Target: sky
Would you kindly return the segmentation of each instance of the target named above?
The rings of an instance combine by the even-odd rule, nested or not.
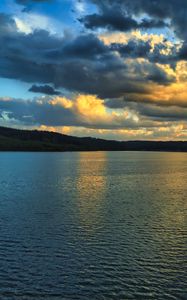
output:
[[[0,126],[6,126],[16,128],[47,130],[78,136],[89,136],[108,139],[125,140],[187,140],[187,0],[48,0],[0,0]]]

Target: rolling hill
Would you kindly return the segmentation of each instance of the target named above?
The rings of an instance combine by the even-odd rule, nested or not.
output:
[[[4,127],[0,127],[0,151],[176,151],[187,152],[187,142],[181,141],[121,141],[107,140],[88,137],[77,137],[65,135],[58,133],[45,131],[31,130],[23,130]]]

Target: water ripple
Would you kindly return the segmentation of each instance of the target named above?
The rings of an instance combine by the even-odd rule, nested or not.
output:
[[[186,216],[187,208],[186,198],[187,188],[187,153],[104,153],[97,153],[0,153],[0,189],[1,193],[0,206],[0,299],[5,300],[64,300],[68,299],[85,300],[116,300],[145,300],[187,300],[187,220]]]

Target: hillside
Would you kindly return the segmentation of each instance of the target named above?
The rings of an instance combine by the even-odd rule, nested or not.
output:
[[[75,137],[52,132],[33,130],[21,130],[3,127],[0,127],[0,151],[178,151],[187,152],[187,142],[182,142],[171,141],[167,142],[159,141],[122,141],[124,142],[116,141],[99,139],[86,137],[86,138]]]

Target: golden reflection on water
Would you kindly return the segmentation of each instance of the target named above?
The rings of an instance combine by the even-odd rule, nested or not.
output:
[[[99,227],[102,220],[102,206],[105,199],[106,189],[106,175],[105,177],[106,168],[107,154],[104,152],[83,152],[79,154],[78,167],[77,189],[78,207],[79,208],[80,224],[86,232],[95,231]]]

